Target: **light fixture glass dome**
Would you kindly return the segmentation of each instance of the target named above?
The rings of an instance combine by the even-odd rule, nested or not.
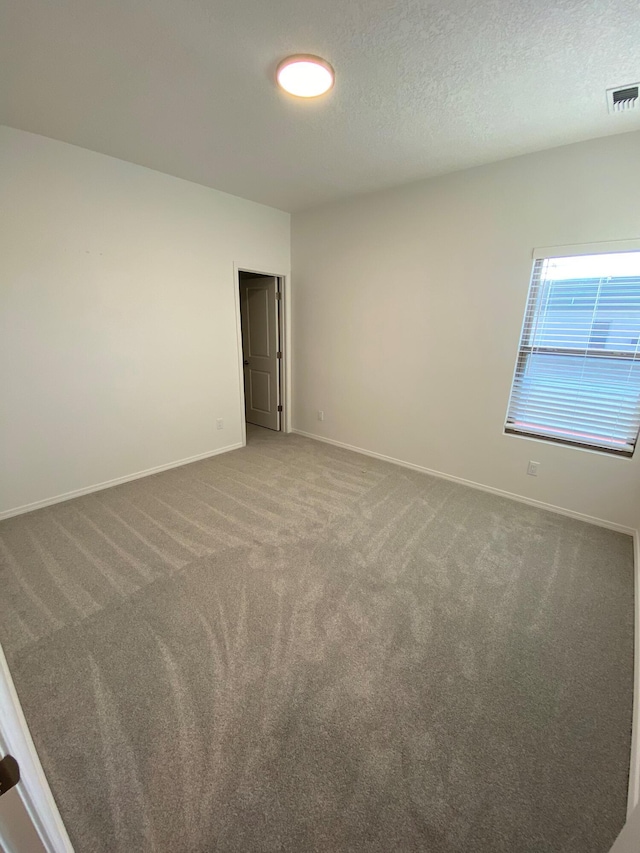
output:
[[[317,56],[300,54],[288,57],[279,64],[276,74],[276,78],[280,87],[287,92],[297,97],[310,98],[316,97],[325,93],[333,86],[335,77],[334,70],[329,63]]]

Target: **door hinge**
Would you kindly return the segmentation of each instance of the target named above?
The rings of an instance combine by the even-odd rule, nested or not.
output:
[[[281,300],[281,292],[277,291],[276,290],[275,296],[276,300]]]
[[[278,405],[277,410],[278,412],[282,412],[283,410],[283,409],[282,405]]]
[[[20,772],[18,762],[10,755],[6,755],[0,762],[0,796],[1,796],[16,785],[20,779]]]
[[[278,359],[282,359],[282,351],[278,351],[276,354],[276,356]]]

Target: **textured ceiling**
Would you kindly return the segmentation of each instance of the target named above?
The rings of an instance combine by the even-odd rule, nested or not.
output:
[[[0,11],[0,123],[56,138],[283,209],[295,210],[336,198],[571,142],[640,128],[640,110],[610,117],[606,109],[605,88],[640,80],[640,8],[635,0],[284,0],[3,0]],[[319,53],[337,69],[336,87],[326,98],[305,103],[278,92],[272,81],[276,63],[291,52]]]

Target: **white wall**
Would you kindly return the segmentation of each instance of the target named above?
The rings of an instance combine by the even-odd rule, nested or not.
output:
[[[502,434],[528,288],[532,248],[640,237],[640,134],[632,133],[565,147],[337,203],[294,215],[292,222],[293,270],[296,293],[294,308],[294,428],[628,527],[635,527],[640,499],[640,451],[630,460]],[[525,474],[528,459],[542,463],[537,480]],[[316,419],[319,408],[326,414],[322,424]]]
[[[0,128],[0,512],[241,442],[240,383],[236,331],[234,265],[287,275],[290,264],[290,218],[288,214],[86,150],[7,128]],[[217,417],[224,418],[224,430],[214,429]]]

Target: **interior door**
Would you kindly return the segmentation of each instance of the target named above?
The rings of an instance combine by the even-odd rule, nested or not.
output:
[[[638,804],[629,816],[627,822],[610,851],[610,853],[640,853],[640,804]]]
[[[17,787],[10,790],[0,798],[0,849],[5,853],[48,853],[39,835],[31,817],[19,795]]]
[[[279,336],[277,289],[277,278],[270,276],[251,276],[245,273],[240,274],[240,295],[244,369],[245,411],[247,422],[275,430],[280,430],[279,400],[280,396],[280,361],[278,356]]]
[[[44,774],[21,707],[2,647],[0,645],[0,852],[5,853],[73,853],[73,849]],[[7,755],[13,756],[15,762],[7,763]]]

